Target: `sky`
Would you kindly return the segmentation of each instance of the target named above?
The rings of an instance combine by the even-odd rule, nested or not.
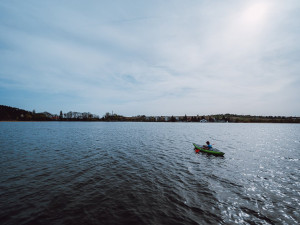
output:
[[[148,0],[79,1],[53,0],[49,1],[31,0],[0,0],[0,105],[6,105],[31,111],[56,113],[72,111],[93,113],[102,116],[107,112],[112,112],[126,116],[145,115],[149,116],[174,115],[204,115],[229,113],[247,115],[300,116],[300,0],[217,0],[213,1],[205,0]]]

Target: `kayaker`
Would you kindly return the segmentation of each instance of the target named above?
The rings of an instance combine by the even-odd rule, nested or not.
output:
[[[202,147],[208,150],[212,150],[212,146],[208,140],[206,143],[208,145],[205,145]]]

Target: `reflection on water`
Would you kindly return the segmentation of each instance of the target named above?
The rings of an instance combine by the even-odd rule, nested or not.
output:
[[[295,124],[214,124],[186,123],[102,123],[53,122],[49,123],[0,123],[0,167],[1,171],[0,184],[0,224],[248,224],[296,224],[300,221],[299,208],[300,204],[299,191],[300,126]],[[195,155],[192,142],[203,143],[208,140],[225,153],[225,157],[217,157],[203,153]]]

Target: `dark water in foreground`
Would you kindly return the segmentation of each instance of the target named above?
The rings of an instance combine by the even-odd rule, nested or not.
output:
[[[299,164],[300,152],[300,125],[292,124],[211,124],[189,123],[95,123],[57,122],[31,123],[0,123],[0,224],[158,224],[298,224],[300,220],[300,168]],[[225,157],[217,157],[194,152],[192,142],[203,143],[207,140],[211,140],[215,147],[225,152]]]

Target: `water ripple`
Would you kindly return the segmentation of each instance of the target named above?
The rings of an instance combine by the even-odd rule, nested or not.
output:
[[[300,126],[291,124],[210,124],[188,123],[52,123],[0,123],[0,167],[1,171],[0,184],[0,224],[173,224],[297,224],[300,220],[298,209],[300,205],[299,194],[300,189],[299,168],[298,164],[300,157]],[[194,153],[192,142],[204,143],[208,139],[227,154],[223,158]]]

